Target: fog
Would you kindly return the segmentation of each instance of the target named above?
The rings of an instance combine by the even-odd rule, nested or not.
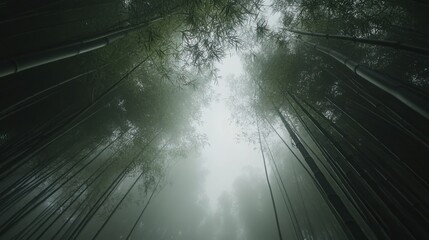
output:
[[[429,6],[425,1],[287,0],[21,0],[0,2],[0,239],[28,240],[60,239],[82,239],[285,240],[326,240],[337,239],[376,240],[429,239],[429,116],[429,40],[427,11]]]

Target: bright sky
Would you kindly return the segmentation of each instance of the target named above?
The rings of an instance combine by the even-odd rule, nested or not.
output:
[[[259,160],[260,154],[257,150],[253,150],[254,147],[244,142],[237,143],[236,138],[239,129],[231,119],[231,113],[226,103],[226,101],[231,93],[225,78],[229,75],[240,75],[243,71],[240,58],[235,54],[226,58],[218,65],[220,77],[217,84],[213,83],[214,92],[217,96],[217,101],[213,101],[203,112],[203,124],[199,130],[207,135],[210,145],[205,147],[202,153],[201,159],[203,167],[208,171],[205,180],[204,188],[210,202],[211,209],[215,210],[219,196],[225,191],[231,191],[234,182],[243,172],[246,167],[260,167],[261,163]]]
[[[202,119],[204,123],[200,128],[201,132],[207,134],[209,144],[202,152],[201,161],[203,161],[203,166],[208,172],[205,181],[205,191],[209,199],[212,210],[216,209],[218,198],[225,191],[231,191],[234,182],[248,167],[261,169],[261,176],[263,176],[263,166],[260,151],[253,146],[243,141],[239,143],[236,140],[239,129],[231,119],[231,112],[226,103],[231,93],[227,83],[228,76],[239,76],[244,73],[242,63],[240,58],[235,52],[226,56],[217,66],[219,70],[219,76],[218,83],[213,85],[214,92],[218,95],[218,101],[213,101],[208,108],[203,111]],[[272,14],[268,7],[264,14],[268,20],[268,25],[271,29],[275,28],[279,25],[281,14]],[[266,4],[271,3],[268,0]]]

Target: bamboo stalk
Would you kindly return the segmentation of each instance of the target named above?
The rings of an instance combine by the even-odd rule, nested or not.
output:
[[[350,36],[339,35],[311,32],[292,29],[282,28],[286,31],[302,35],[317,37],[322,37],[328,39],[337,39],[349,41],[381,46],[393,48],[398,50],[402,50],[423,55],[429,56],[429,49],[409,44],[403,43],[399,41],[384,40],[380,40]]]
[[[319,183],[324,193],[324,195],[337,212],[340,218],[339,220],[343,222],[347,228],[349,234],[356,239],[367,239],[367,237],[354,219],[349,211],[343,202],[332,187],[313,159],[298,138],[287,121],[285,119],[278,108],[273,105],[277,114],[283,123],[290,135],[295,144],[298,148],[310,168],[313,172],[315,177]]]
[[[47,49],[37,52],[19,57],[0,63],[0,77],[6,76],[49,63],[72,57],[104,47],[124,37],[129,34],[158,21],[163,19],[163,16],[158,16],[148,21],[134,25],[119,28],[119,29],[108,31],[89,38],[52,48]]]
[[[278,184],[286,207],[290,217],[297,239],[301,239],[304,240],[302,229],[300,225],[295,211],[289,195],[287,191],[276,162],[266,139],[264,136],[265,145],[267,146],[267,147],[270,158],[272,163],[273,163],[275,171],[274,170],[274,175],[276,179]]]
[[[259,121],[257,122],[258,136],[260,149],[264,166],[265,175],[266,179],[268,185],[274,213],[275,217],[278,235],[279,239],[281,240],[283,239],[282,235],[279,221],[278,214],[274,198],[272,189],[269,178],[267,169],[265,157],[262,145],[260,130],[259,125]]]
[[[143,175],[144,175],[145,171],[143,170],[135,180],[131,186],[130,186],[126,192],[122,197],[113,210],[111,210],[109,215],[105,221],[103,222],[102,226],[98,229],[96,233],[92,238],[92,240],[95,240],[107,224],[111,218],[118,209],[122,203],[134,187]],[[167,146],[168,142],[166,142],[160,150],[158,150],[157,154],[149,161],[152,162],[159,156],[159,155],[162,150]]]
[[[406,105],[407,106],[427,119],[429,119],[429,102],[427,97],[421,95],[417,92],[398,82],[391,78],[386,75],[380,73],[364,65],[355,62],[349,58],[342,54],[329,48],[321,46],[320,45],[303,41],[307,44],[315,48],[314,49],[331,57],[343,64],[348,68],[361,77],[374,85],[384,92],[389,94]]]

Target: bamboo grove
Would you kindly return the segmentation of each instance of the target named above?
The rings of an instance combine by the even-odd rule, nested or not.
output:
[[[211,75],[213,61],[222,57],[223,47],[237,44],[234,27],[243,23],[258,6],[257,2],[250,1],[234,4],[230,2],[194,1],[93,1],[2,1],[0,26],[2,30],[1,45],[1,152],[1,224],[0,235],[2,239],[48,239],[105,238],[109,236],[112,224],[125,215],[129,221],[121,234],[129,238],[135,237],[146,209],[165,185],[167,173],[176,160],[204,144],[204,137],[195,132],[192,122],[199,118],[201,106],[208,101],[209,96],[204,89]]]
[[[235,86],[238,94],[247,94],[247,101],[239,101],[235,111],[242,111],[236,118],[243,119],[245,115],[254,120],[242,121],[243,125],[258,122],[265,125],[256,135],[275,136],[295,155],[295,159],[316,185],[320,194],[328,205],[347,236],[354,239],[425,239],[428,235],[428,167],[426,159],[429,153],[428,144],[428,120],[427,55],[427,38],[423,38],[426,30],[414,30],[427,21],[416,8],[422,5],[410,6],[382,4],[370,1],[354,3],[362,6],[358,8],[339,3],[353,1],[324,1],[318,4],[314,1],[291,2],[276,1],[275,6],[285,14],[283,25],[277,30],[269,30],[265,21],[258,22],[258,32],[262,47],[245,56],[247,60],[247,74]],[[321,236],[323,231],[315,233],[310,224],[302,218],[290,220],[298,239],[308,239],[306,233],[312,232],[311,236]],[[399,20],[410,19],[414,26],[397,26]],[[277,166],[273,165],[272,178],[279,176]],[[269,151],[269,144],[260,148],[263,153]],[[294,148],[284,140],[285,136],[289,136]],[[376,9],[390,13],[376,15]],[[400,29],[404,31],[399,34],[392,29]],[[284,205],[294,206],[285,200]],[[405,34],[413,31],[420,34]],[[278,203],[283,202],[278,195]],[[341,25],[346,22],[351,26]],[[343,237],[330,236],[335,239]]]
[[[181,158],[198,151],[206,144],[205,137],[196,131],[194,122],[200,120],[202,107],[212,98],[209,88],[210,79],[216,78],[215,62],[223,58],[227,49],[242,50],[246,73],[230,84],[236,94],[231,104],[237,122],[241,124],[246,139],[255,144],[260,151],[279,239],[427,239],[429,235],[429,121],[429,60],[428,3],[422,0],[368,1],[344,0],[274,0],[270,2],[255,0],[147,0],[6,1],[0,1],[0,231],[1,239],[131,239],[139,237],[144,213],[168,182],[168,173]],[[261,11],[268,4],[282,16],[282,27],[271,30]],[[255,36],[250,39],[240,40],[243,36]],[[121,232],[113,232],[112,225]]]

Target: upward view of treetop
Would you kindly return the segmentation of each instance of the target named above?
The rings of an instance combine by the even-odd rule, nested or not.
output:
[[[39,0],[0,1],[0,239],[130,239],[152,236],[162,239],[200,239],[197,233],[209,222],[208,217],[199,225],[173,231],[177,226],[145,230],[144,215],[163,190],[174,185],[168,179],[169,173],[179,169],[178,162],[196,158],[210,142],[198,129],[207,107],[217,97],[213,89],[219,79],[219,63],[232,52],[241,56],[245,73],[226,80],[232,94],[228,102],[234,119],[242,131],[238,137],[255,146],[260,155],[265,183],[254,181],[254,187],[267,188],[270,209],[263,208],[275,222],[274,231],[267,237],[262,230],[252,237],[252,227],[235,225],[235,239],[254,239],[261,237],[283,239],[429,239],[429,36],[427,15],[429,4],[426,0],[361,1],[357,0],[146,0]],[[205,239],[223,239],[228,233],[209,236],[208,232],[218,232],[214,222],[205,235]],[[226,207],[231,200],[226,197],[222,200]]]

